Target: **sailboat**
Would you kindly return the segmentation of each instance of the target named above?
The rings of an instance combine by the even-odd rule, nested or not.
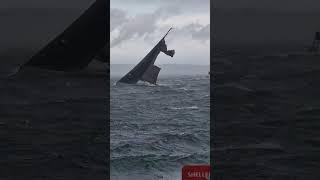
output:
[[[139,81],[144,81],[152,84],[156,84],[159,73],[161,69],[158,66],[154,65],[155,62],[160,52],[162,52],[169,56],[173,57],[175,53],[175,50],[167,50],[167,46],[165,42],[165,38],[172,29],[171,27],[169,30],[164,36],[155,46],[136,66],[118,81],[118,82],[122,83],[135,84]]]
[[[87,67],[90,62],[95,59],[105,62],[107,62],[106,50],[107,38],[107,5],[105,0],[96,0],[84,13],[63,32],[50,42],[46,46],[33,56],[30,60],[20,67],[20,69],[27,66],[30,66],[44,69],[60,71],[73,71],[80,70]]]

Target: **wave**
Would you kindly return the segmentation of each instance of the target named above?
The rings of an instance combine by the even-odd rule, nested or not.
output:
[[[114,138],[111,144],[111,176],[114,179],[181,179],[181,168],[186,164],[198,164],[202,163],[207,164],[209,161],[209,127],[205,125],[208,120],[205,116],[209,116],[209,110],[206,105],[209,103],[209,86],[208,79],[192,76],[182,76],[180,77],[160,78],[157,86],[150,86],[144,83],[139,83],[136,85],[111,86],[111,103],[112,135]]]
[[[206,159],[207,155],[203,154],[185,154],[169,155],[171,154],[164,155],[147,154],[139,156],[128,156],[119,158],[115,158],[111,159],[111,175],[112,179],[144,180],[155,179],[165,179],[176,180],[181,179],[181,170],[184,165],[191,164],[208,164],[210,160]]]
[[[154,135],[157,136],[157,140],[153,142],[152,141],[152,145],[156,147],[167,148],[167,150],[178,150],[175,152],[183,152],[188,149],[192,149],[195,150],[191,152],[202,151],[204,150],[200,148],[202,144],[206,144],[209,138],[208,136],[206,140],[203,136],[201,139],[197,133],[192,134],[188,133],[173,134],[167,133],[162,133]]]
[[[169,109],[174,110],[189,110],[187,109],[192,110],[196,110],[200,108],[197,106],[190,106],[188,107],[169,107]]]
[[[145,171],[147,172],[151,171],[156,172],[154,171],[170,172],[175,170],[180,169],[186,164],[205,164],[209,161],[207,153],[194,153],[190,154],[186,153],[181,153],[179,154],[169,154],[163,155],[151,154],[137,155],[117,157],[111,157],[111,168],[113,168],[117,171]]]

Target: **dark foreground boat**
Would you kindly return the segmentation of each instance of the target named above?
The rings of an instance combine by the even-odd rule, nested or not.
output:
[[[158,67],[154,65],[156,59],[160,52],[162,52],[172,57],[174,56],[175,52],[174,50],[167,50],[167,47],[165,43],[165,38],[168,34],[172,28],[170,28],[168,32],[165,35],[149,53],[141,60],[139,64],[134,67],[134,68],[118,81],[118,82],[125,83],[134,84],[138,82],[139,80],[148,82],[152,84],[156,84],[157,78],[161,68]]]
[[[25,64],[21,67],[30,66],[42,68],[51,70],[64,71],[70,71],[79,70],[85,68],[93,59],[97,59],[101,61],[106,62],[106,55],[103,60],[104,51],[101,51],[106,47],[107,37],[107,5],[105,0],[98,0],[88,9],[74,22],[62,33],[36,54]]]

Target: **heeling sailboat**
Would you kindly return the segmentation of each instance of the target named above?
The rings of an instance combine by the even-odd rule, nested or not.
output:
[[[154,65],[155,61],[161,51],[162,52],[169,56],[173,57],[175,53],[175,50],[167,50],[167,46],[165,43],[165,38],[172,29],[171,27],[168,32],[165,35],[156,45],[136,66],[134,68],[118,81],[119,82],[123,83],[134,84],[138,82],[139,80],[148,82],[152,84],[156,84],[159,72],[162,69]]]
[[[100,61],[102,61],[101,56],[103,53],[102,49],[106,47],[107,37],[107,5],[105,0],[97,0],[74,22],[62,33],[53,40],[30,59],[27,63],[23,65],[20,69],[26,66],[30,66],[52,70],[63,71],[70,71],[82,69],[88,66],[88,65],[93,59],[98,57]]]

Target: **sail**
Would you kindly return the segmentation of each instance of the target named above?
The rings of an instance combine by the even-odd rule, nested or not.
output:
[[[172,57],[174,57],[173,56],[175,52],[174,50],[167,50],[167,46],[164,39],[169,32],[172,28],[167,32],[167,33],[159,42],[134,68],[118,81],[119,82],[133,84],[137,83],[139,80],[146,81],[153,84],[156,84],[157,78],[159,73],[161,69],[158,67],[154,65],[155,61],[161,51],[162,52]]]
[[[159,72],[160,72],[161,68],[158,67],[154,65],[152,66],[150,66],[143,75],[141,79],[142,80],[148,82],[152,84],[156,84]]]
[[[102,48],[106,46],[107,38],[107,6],[105,0],[98,0],[94,3],[74,22],[62,33],[36,54],[25,64],[22,66],[33,66],[53,70],[64,71],[68,71],[81,69],[87,67],[88,65],[99,52]]]

